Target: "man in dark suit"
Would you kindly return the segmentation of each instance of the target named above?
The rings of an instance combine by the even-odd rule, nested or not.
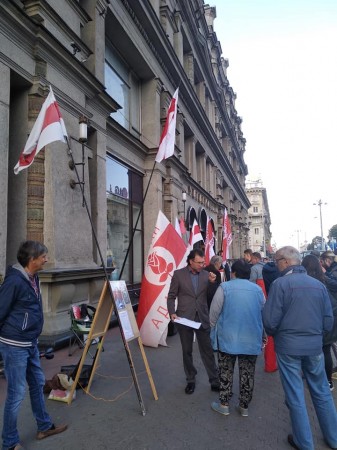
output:
[[[172,321],[178,318],[184,318],[201,323],[200,329],[196,329],[180,324],[177,320],[176,322],[182,346],[184,367],[187,383],[185,390],[185,394],[192,394],[195,389],[195,378],[197,371],[193,363],[193,337],[195,332],[197,338],[200,354],[204,365],[208,375],[212,390],[219,391],[219,382],[218,373],[210,340],[210,332],[209,313],[207,301],[207,290],[209,282],[214,283],[216,279],[215,273],[204,271],[205,260],[203,251],[194,248],[187,257],[187,267],[175,271],[172,278],[167,300],[168,310]],[[175,308],[175,301],[177,297],[177,308]]]

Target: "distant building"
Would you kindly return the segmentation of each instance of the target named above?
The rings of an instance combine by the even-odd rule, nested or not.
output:
[[[270,228],[271,222],[268,202],[266,188],[263,187],[261,180],[248,180],[246,183],[246,192],[251,205],[248,211],[249,217],[249,222],[248,247],[251,248],[253,252],[259,252],[264,256],[270,255],[273,251],[271,244],[271,233]]]

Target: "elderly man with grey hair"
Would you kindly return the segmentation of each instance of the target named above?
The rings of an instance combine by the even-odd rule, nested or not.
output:
[[[322,341],[323,333],[329,331],[333,324],[333,315],[329,296],[325,286],[318,280],[308,275],[301,263],[300,253],[293,247],[287,245],[276,252],[276,263],[281,275],[272,283],[263,312],[263,322],[267,334],[274,337],[275,348],[280,375],[285,395],[286,404],[289,409],[293,433],[288,435],[288,443],[294,448],[304,450],[315,450],[305,400],[303,376],[307,384],[323,435],[327,444],[332,448],[337,449],[337,415],[324,367],[324,356],[322,350]]]
[[[209,265],[205,267],[206,271],[214,273],[216,275],[216,279],[214,283],[209,283],[207,291],[207,300],[209,309],[214,295],[218,287],[221,283],[222,279],[221,278],[221,274],[220,269],[222,268],[222,264],[223,262],[222,257],[218,255],[214,255],[211,259]]]
[[[20,406],[24,399],[26,390],[26,384],[28,384],[32,411],[37,424],[37,439],[40,440],[67,430],[67,425],[55,426],[46,409],[43,391],[45,380],[40,364],[39,352],[37,343],[43,327],[43,317],[42,300],[38,273],[48,261],[46,246],[40,242],[28,240],[22,243],[18,249],[17,258],[18,262],[7,269],[6,275],[0,290],[0,351],[2,355],[7,383],[7,395],[4,407],[4,415],[2,436],[3,442],[2,450],[18,450],[22,449],[17,428],[17,420]]]

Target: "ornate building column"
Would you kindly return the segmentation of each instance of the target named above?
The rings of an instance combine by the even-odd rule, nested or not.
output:
[[[0,274],[5,275],[6,259],[6,248],[7,226],[8,179],[8,169],[9,125],[9,109],[10,87],[10,68],[0,63],[0,77],[1,81],[0,86],[0,156],[1,154],[0,163],[0,202],[2,211],[0,215],[0,247],[2,250],[0,253]]]

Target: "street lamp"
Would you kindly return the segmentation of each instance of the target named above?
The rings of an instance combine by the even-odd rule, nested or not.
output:
[[[325,250],[323,248],[323,232],[322,215],[322,205],[326,205],[328,203],[323,203],[321,199],[320,199],[316,202],[318,203],[313,203],[313,205],[319,206],[320,218],[321,237],[321,250]]]
[[[185,214],[186,200],[187,199],[186,195],[186,191],[184,189],[182,192],[183,211],[184,215],[184,224],[186,220]]]
[[[79,177],[77,172],[78,181],[71,179],[70,184],[71,188],[74,189],[78,183],[81,187],[83,198],[82,206],[85,207],[84,192],[84,188],[85,182],[84,178],[85,174],[85,144],[88,139],[88,119],[84,116],[79,117],[79,137],[78,141],[81,143],[82,149],[82,162],[75,163],[73,159],[69,162],[69,166],[71,170],[75,170],[75,166],[82,165],[82,181]]]

